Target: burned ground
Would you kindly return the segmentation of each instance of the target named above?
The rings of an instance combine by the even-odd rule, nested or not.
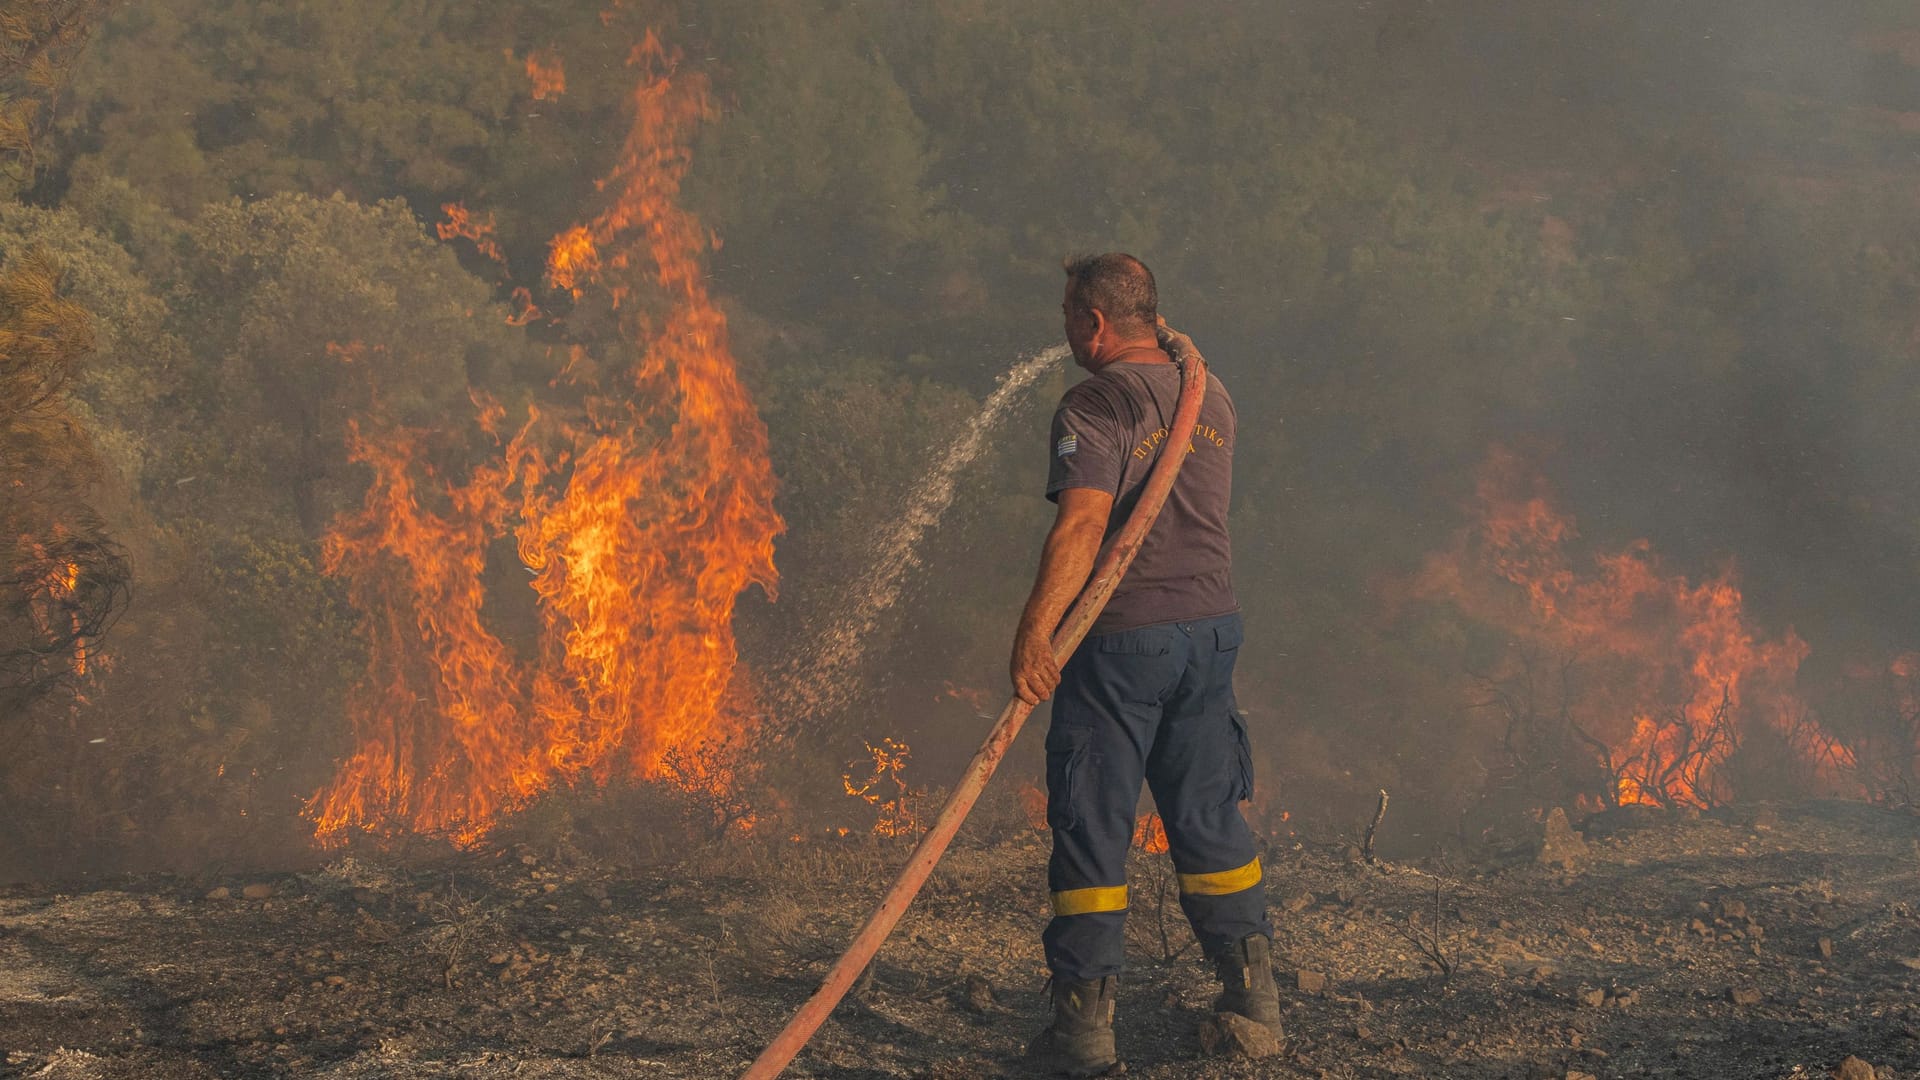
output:
[[[734,1077],[812,989],[907,849],[895,842],[852,839],[770,845],[732,841],[636,871],[526,845],[423,862],[356,854],[300,874],[216,879],[145,877],[74,887],[10,887],[0,899],[0,1077]],[[1775,1077],[1825,1075],[1850,1054],[1880,1067],[1879,1076],[1920,1076],[1920,826],[1910,815],[1845,803],[1810,803],[1696,816],[1610,815],[1588,821],[1585,849],[1552,866],[1530,858],[1372,865],[1335,846],[1280,844],[1266,854],[1290,1044],[1283,1058],[1260,1063],[1204,1058],[1194,1032],[1212,992],[1166,884],[1164,857],[1135,853],[1131,972],[1120,1001],[1120,1047],[1137,1077]],[[979,827],[962,836],[859,988],[787,1074],[825,1078],[1022,1076],[1022,1043],[1042,1022],[1043,836],[1015,827]]]

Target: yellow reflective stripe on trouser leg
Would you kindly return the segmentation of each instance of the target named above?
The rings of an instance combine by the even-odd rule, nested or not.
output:
[[[1084,888],[1051,893],[1052,910],[1055,916],[1066,916],[1125,910],[1128,906],[1128,887],[1124,885]]]
[[[1224,895],[1239,892],[1262,883],[1263,873],[1258,857],[1238,868],[1208,873],[1190,874],[1178,873],[1179,891],[1188,895]]]

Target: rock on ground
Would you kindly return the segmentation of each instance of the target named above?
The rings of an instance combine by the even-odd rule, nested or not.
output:
[[[1280,1054],[1281,1045],[1277,1037],[1266,1027],[1237,1014],[1221,1012],[1202,1020],[1199,1031],[1202,1048],[1208,1054],[1214,1056],[1236,1056],[1251,1059],[1263,1059]]]

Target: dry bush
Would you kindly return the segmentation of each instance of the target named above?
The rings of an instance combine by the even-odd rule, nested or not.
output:
[[[1577,794],[1602,795],[1604,780],[1591,769],[1594,741],[1573,721],[1575,661],[1571,658],[1547,658],[1520,651],[1506,673],[1468,671],[1477,692],[1468,708],[1491,713],[1497,720],[1500,737],[1500,763],[1489,769],[1488,789],[1514,788],[1534,806],[1567,804]]]
[[[1790,800],[1809,796],[1827,789],[1847,770],[1841,759],[1848,751],[1830,737],[1812,714],[1802,707],[1781,718],[1778,726],[1756,724],[1748,726],[1725,761],[1716,770],[1730,799]]]
[[[791,949],[809,943],[813,936],[807,929],[807,920],[813,909],[795,898],[801,894],[789,889],[771,889],[756,897],[745,918],[746,937],[758,943]]]
[[[1404,920],[1394,925],[1394,931],[1416,951],[1442,982],[1448,981],[1457,969],[1460,961],[1460,920],[1457,912],[1450,911],[1446,901],[1445,883],[1442,878],[1434,877],[1432,885],[1430,906],[1410,910]]]
[[[436,895],[427,908],[432,920],[422,939],[423,950],[436,961],[444,987],[451,989],[455,984],[455,974],[462,962],[477,952],[485,953],[478,947],[499,937],[501,914],[496,907],[477,898],[468,898],[450,884],[444,893]]]
[[[341,855],[315,870],[300,876],[310,890],[319,895],[351,893],[358,891],[397,892],[408,880],[395,862],[384,855],[376,853],[353,853]]]
[[[757,784],[761,768],[758,759],[746,755],[731,736],[702,741],[686,748],[675,746],[667,751],[663,761],[665,780],[679,792],[683,815],[689,825],[717,839],[753,823],[757,813],[749,790]]]

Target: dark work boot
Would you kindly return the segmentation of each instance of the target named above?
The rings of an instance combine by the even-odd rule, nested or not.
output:
[[[1277,1039],[1281,1037],[1280,1009],[1272,962],[1270,938],[1256,934],[1243,938],[1216,958],[1216,969],[1224,990],[1214,1003],[1214,1011],[1235,1013],[1270,1030]]]
[[[1126,1071],[1116,1054],[1113,1026],[1117,976],[1108,976],[1100,979],[1083,981],[1054,979],[1051,983],[1052,1021],[1029,1046],[1029,1057],[1048,1072],[1075,1078],[1118,1076]]]

